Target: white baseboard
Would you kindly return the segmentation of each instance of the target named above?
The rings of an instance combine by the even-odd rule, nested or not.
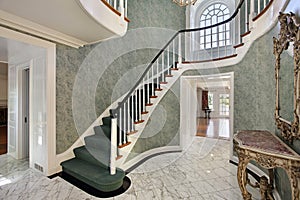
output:
[[[125,171],[129,170],[139,163],[140,162],[141,164],[147,160],[147,159],[152,157],[155,156],[166,153],[169,153],[182,151],[182,148],[179,146],[164,146],[166,147],[161,147],[149,150],[145,152],[140,154],[132,159],[124,163],[120,168],[124,170]]]

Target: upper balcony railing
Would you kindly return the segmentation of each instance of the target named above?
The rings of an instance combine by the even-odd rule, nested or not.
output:
[[[106,5],[114,12],[118,15],[120,16],[124,16],[124,19],[127,21],[129,21],[127,17],[127,0],[100,0]]]

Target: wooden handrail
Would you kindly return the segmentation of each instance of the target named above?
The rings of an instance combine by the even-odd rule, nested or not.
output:
[[[236,9],[232,15],[228,19],[210,26],[197,28],[189,29],[184,29],[177,32],[173,35],[173,36],[166,44],[158,53],[146,68],[142,75],[141,75],[139,79],[123,99],[114,110],[113,108],[111,111],[112,116],[115,117],[117,116],[117,111],[125,104],[127,100],[139,85],[140,83],[147,74],[148,72],[159,57],[171,43],[180,33],[191,32],[193,32],[208,29],[222,25],[227,23],[231,21],[235,18],[243,4],[245,0],[240,0],[240,1]]]
[[[105,0],[101,0],[101,2],[105,4],[109,9],[119,16],[121,16],[121,13],[112,6],[106,1]],[[124,17],[125,21],[130,22],[130,21],[125,15]]]

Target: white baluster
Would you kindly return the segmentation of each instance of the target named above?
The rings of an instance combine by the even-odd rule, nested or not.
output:
[[[138,89],[139,93],[139,103],[138,101],[139,109],[139,121],[143,120],[142,119],[141,112],[142,114],[142,93],[141,86],[139,90]]]
[[[176,63],[175,58],[175,40],[173,40],[173,62],[172,60],[173,64],[173,68],[175,68],[175,61]]]
[[[114,5],[113,6],[116,11],[117,9],[117,0],[114,0]]]
[[[125,129],[121,127],[123,127],[122,122],[120,128],[121,133],[123,133],[123,144],[126,144],[127,143],[126,138],[126,132],[122,130],[124,130]],[[123,115],[124,112],[124,117],[123,118],[125,118],[125,105],[123,105],[124,110],[122,112]],[[124,122],[124,127],[125,125],[125,120]],[[121,118],[122,116],[121,114]]]
[[[130,115],[130,97],[127,101],[127,117],[128,129],[128,133],[131,132],[131,128],[130,124],[131,120]]]
[[[135,117],[135,121],[138,122],[138,100],[137,95],[138,93],[136,89],[135,91],[135,115],[136,113]]]
[[[148,92],[147,97],[147,104],[150,104],[150,98],[152,95],[150,92],[150,86],[151,88],[150,83],[150,72],[148,72],[147,75],[147,81],[148,79],[147,84],[148,82],[147,87],[147,94]],[[152,75],[153,73],[153,66],[151,66],[152,70]],[[146,108],[145,106],[145,110],[146,112]]]
[[[134,125],[135,119],[134,115],[135,111],[134,106],[134,92],[131,96],[131,100],[132,100],[131,104],[132,108],[131,112],[132,116],[131,114],[132,127],[132,131],[134,131]]]
[[[122,108],[120,108],[119,113],[119,121],[118,119],[119,125],[119,146],[123,145],[122,144]]]
[[[251,30],[253,27],[253,19],[256,15],[255,10],[255,0],[250,0],[250,7],[249,22],[249,29]]]
[[[117,142],[117,118],[113,118],[112,120],[111,118],[111,144],[110,161],[110,174],[112,175],[116,174],[116,164],[117,150],[117,146],[116,148]]]
[[[127,0],[125,0],[125,1],[124,5],[125,4],[124,9],[125,11],[124,12],[126,18],[128,15],[128,9],[127,4]]]
[[[146,102],[146,91],[145,78],[143,78],[142,89],[143,92],[142,101],[143,102],[142,107],[145,109],[143,110],[142,111],[142,112],[146,112],[146,105],[145,107],[146,103],[145,100]]]
[[[248,30],[248,1],[247,0],[243,2],[245,2],[245,32],[249,31]]]
[[[152,64],[151,68],[152,74],[152,86],[151,84],[152,88],[152,94],[151,95],[155,96],[155,92],[154,85],[155,82],[154,77],[154,69]],[[150,90],[150,85],[149,86],[149,92]],[[150,72],[148,75],[150,76]],[[150,77],[148,80],[150,81]],[[150,96],[150,91],[149,94]],[[148,83],[150,84],[150,82]]]
[[[219,26],[217,26],[217,54],[219,59],[220,57],[220,48],[219,41],[220,43],[219,38],[219,33],[220,35],[219,30]],[[221,34],[222,34],[222,33],[221,32]]]
[[[163,50],[162,57],[162,68],[161,66],[162,70],[162,82],[165,82],[165,77],[164,70],[165,72],[164,67],[165,69],[164,62],[165,58],[164,57],[164,52]]]
[[[156,62],[157,62],[157,70],[156,74],[157,80],[157,87],[159,88],[160,85],[159,80],[159,57]]]
[[[226,27],[227,24],[228,23],[224,24],[225,28],[224,27],[225,33],[225,44],[224,49],[225,47],[224,51],[225,49],[225,56],[227,56],[227,31],[226,33],[227,29],[227,25]]]
[[[123,137],[126,138],[127,128],[129,130],[127,127],[127,123],[126,119],[127,121],[126,112],[127,114],[126,109],[126,103],[124,103],[123,106],[123,114],[124,112],[123,117]]]
[[[182,56],[181,51],[182,53],[181,46],[181,33],[179,33],[178,38],[178,61],[181,65],[182,61]]]
[[[263,4],[264,2],[263,6],[263,10],[266,6],[267,5],[266,0],[264,0]]]
[[[257,7],[258,7],[257,10],[258,15],[259,14],[261,10],[261,5],[260,0],[256,1],[258,2]]]
[[[170,49],[169,51],[170,47],[171,46],[168,46],[167,51],[167,65],[168,75],[171,75],[170,66]]]
[[[119,12],[120,10],[121,16],[123,19],[125,15],[124,3],[124,0],[119,0],[119,10],[118,8]]]
[[[211,33],[210,38],[211,36],[211,43],[210,41],[211,45],[210,51],[211,55],[211,59],[213,59],[213,39],[212,35],[213,37],[212,31],[212,27],[211,29]],[[212,23],[212,18],[211,20],[211,25]]]

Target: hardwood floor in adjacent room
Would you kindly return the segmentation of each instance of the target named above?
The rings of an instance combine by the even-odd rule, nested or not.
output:
[[[7,153],[7,126],[0,126],[0,155],[3,154]]]
[[[205,118],[197,118],[197,136],[207,137],[216,138],[221,138],[228,139],[230,138],[229,123],[229,119],[227,118],[213,118],[209,119]]]

